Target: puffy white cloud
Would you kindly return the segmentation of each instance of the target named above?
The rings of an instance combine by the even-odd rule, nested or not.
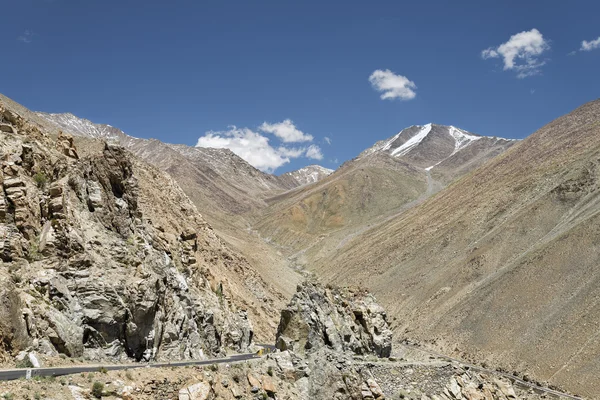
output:
[[[209,131],[199,138],[196,145],[198,147],[227,148],[256,168],[266,172],[271,173],[284,164],[289,163],[291,159],[303,157],[320,160],[324,158],[319,146],[312,144],[307,147],[288,147],[283,144],[273,146],[266,135],[248,128],[239,128],[231,125],[227,131]],[[297,130],[290,120],[286,120],[280,123],[270,124],[265,122],[258,128],[264,132],[271,133],[283,143],[294,141],[312,141],[313,137]],[[302,135],[301,136],[289,129],[290,126]]]
[[[589,51],[600,48],[600,37],[597,38],[597,39],[589,41],[584,40],[582,41],[580,51]]]
[[[283,141],[287,143],[300,142],[313,141],[313,135],[306,134],[298,129],[290,119],[287,119],[282,122],[272,124],[265,122],[259,127],[260,130],[267,133],[272,133]]]
[[[232,126],[229,130],[218,132],[210,131],[198,139],[196,147],[228,148],[236,154],[258,169],[268,172],[272,172],[279,167],[290,161],[289,155],[284,154],[271,146],[268,138],[247,128],[239,128]]]
[[[315,159],[317,160],[321,160],[323,159],[323,155],[321,150],[319,146],[313,144],[308,147],[305,154],[307,158]]]
[[[369,81],[375,90],[382,92],[381,99],[393,99],[398,98],[402,100],[408,100],[413,99],[416,95],[415,89],[417,85],[406,77],[401,75],[397,75],[388,69],[385,70],[376,70],[369,76]]]
[[[503,57],[504,70],[516,70],[518,78],[523,78],[540,73],[542,67],[546,62],[538,59],[540,55],[550,48],[548,41],[544,39],[542,34],[536,29],[528,31],[524,31],[511,36],[508,41],[495,48],[491,47],[482,51],[481,55],[483,59],[496,58]]]
[[[279,154],[284,155],[282,156],[293,158],[297,158],[303,156],[306,152],[306,148],[288,148],[281,146],[277,149],[277,150]]]

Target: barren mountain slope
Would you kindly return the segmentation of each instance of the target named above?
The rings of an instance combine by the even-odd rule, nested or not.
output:
[[[359,282],[368,286],[396,320],[395,331],[401,335],[426,342],[444,352],[524,371],[540,381],[547,381],[586,396],[600,398],[600,362],[597,357],[600,352],[600,202],[600,100],[596,100],[547,125],[521,143],[439,193],[428,201],[390,221],[351,240],[333,257],[319,261],[314,270],[327,280],[339,282]]]
[[[266,341],[272,338],[283,297],[261,279],[244,258],[229,249],[204,220],[182,190],[163,172],[137,159],[120,147],[89,139],[79,153],[70,136],[49,134],[44,127],[19,115],[22,108],[0,102],[0,289],[3,299],[11,299],[0,306],[0,358],[28,347],[49,358],[61,354],[92,359],[170,359],[193,358],[222,353],[226,348],[245,350],[255,336]]]
[[[346,163],[330,176],[313,185],[297,189],[269,199],[270,207],[257,212],[255,227],[262,236],[270,239],[288,255],[292,255],[296,263],[303,265],[317,259],[325,257],[354,236],[418,204],[450,182],[474,169],[487,160],[501,153],[516,142],[504,139],[484,137],[449,126],[429,124],[423,126],[412,126],[364,151],[355,159]]]
[[[206,219],[226,242],[235,250],[245,256],[262,275],[287,297],[292,295],[301,277],[287,268],[285,258],[250,230],[243,215],[255,209],[265,208],[265,197],[305,184],[309,176],[301,171],[294,175],[279,177],[261,172],[227,149],[200,148],[183,145],[169,144],[153,139],[140,139],[127,135],[120,130],[109,125],[97,124],[70,114],[56,114],[36,113],[32,118],[55,129],[61,129],[76,136],[76,142],[88,138],[103,138],[112,142],[117,142],[147,162],[165,171],[176,180]],[[322,171],[313,177],[318,180],[325,175]]]

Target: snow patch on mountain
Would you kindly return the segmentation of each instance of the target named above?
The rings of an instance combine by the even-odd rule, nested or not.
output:
[[[56,114],[37,112],[37,115],[49,121],[54,123],[63,129],[68,133],[80,136],[96,138],[108,140],[118,140],[120,134],[124,134],[123,132],[109,125],[100,124],[96,124],[89,120],[77,117],[70,113],[60,113]]]
[[[449,126],[449,134],[454,138],[455,142],[455,151],[451,154],[455,154],[458,151],[467,146],[473,142],[482,138],[482,136],[476,136],[468,133],[453,126]]]
[[[398,157],[404,155],[408,153],[419,144],[422,140],[426,138],[429,133],[430,133],[432,128],[432,124],[431,123],[422,127],[420,131],[418,132],[402,145],[391,152],[391,155]]]
[[[309,166],[290,172],[284,174],[281,176],[288,176],[294,179],[300,186],[304,186],[313,183],[317,182],[334,172],[334,170],[330,169],[317,165],[309,165]]]

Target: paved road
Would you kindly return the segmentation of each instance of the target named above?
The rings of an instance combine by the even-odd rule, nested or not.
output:
[[[204,360],[193,360],[159,363],[138,363],[111,365],[82,365],[66,367],[33,368],[31,369],[20,369],[0,370],[0,381],[5,380],[14,380],[22,378],[29,379],[36,376],[60,376],[88,372],[98,372],[101,368],[108,371],[150,367],[151,368],[197,366],[217,364],[239,362],[261,358],[255,353],[246,353],[223,358]],[[272,345],[266,345],[260,344],[259,346],[272,351],[276,348]]]

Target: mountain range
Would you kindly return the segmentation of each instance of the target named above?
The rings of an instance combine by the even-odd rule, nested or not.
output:
[[[173,287],[167,293],[198,304],[204,299],[219,320],[208,325],[219,333],[219,342],[203,348],[207,353],[219,353],[221,341],[238,350],[247,345],[250,329],[263,339],[275,336],[279,310],[302,287],[301,281],[313,277],[331,285],[365,287],[383,304],[397,342],[410,342],[439,353],[504,370],[591,398],[600,396],[599,375],[600,278],[597,267],[600,251],[598,180],[600,176],[600,100],[593,101],[552,122],[522,141],[480,135],[452,126],[431,124],[411,126],[361,152],[334,171],[315,165],[278,176],[261,172],[227,149],[202,148],[131,137],[115,127],[64,114],[34,113],[2,96],[0,101],[19,118],[3,117],[4,187],[4,230],[3,259],[15,262],[8,254],[18,250],[29,283],[52,289],[72,275],[89,287],[80,293],[67,285],[68,304],[59,307],[53,303],[32,309],[32,316],[51,325],[60,340],[49,331],[39,335],[50,343],[68,348],[58,326],[67,326],[65,318],[78,322],[81,332],[106,331],[102,317],[87,326],[77,313],[76,303],[95,290],[87,277],[78,276],[75,268],[101,274],[92,261],[114,244],[108,260],[115,278],[131,267],[148,288],[152,279],[194,281],[190,300]],[[131,345],[120,350],[141,360],[149,354],[141,343],[151,331],[169,332],[164,321],[147,314],[137,317],[139,329],[124,330]],[[33,204],[53,201],[59,190],[35,188],[40,170],[53,179],[51,189],[61,182],[60,224],[54,226]],[[53,246],[36,260],[42,237],[48,237],[49,226],[61,233]],[[153,265],[139,265],[127,254],[146,251]],[[9,289],[19,293],[24,304],[33,304],[27,288],[17,283]],[[38,280],[43,261],[56,266],[51,279]],[[26,132],[33,138],[13,143],[8,129]],[[182,333],[178,340],[190,349],[199,349],[200,344]],[[297,332],[304,331],[304,323],[289,319],[280,330],[298,322]],[[122,300],[124,304],[144,302],[140,295]],[[82,238],[81,249],[64,245],[78,242],[69,231]],[[177,263],[161,262],[161,251]],[[161,312],[175,319],[177,312],[161,308]],[[254,328],[247,327],[242,316],[246,315]],[[16,173],[23,184],[11,181]],[[166,345],[164,355],[175,351]],[[128,324],[119,313],[118,323]]]

